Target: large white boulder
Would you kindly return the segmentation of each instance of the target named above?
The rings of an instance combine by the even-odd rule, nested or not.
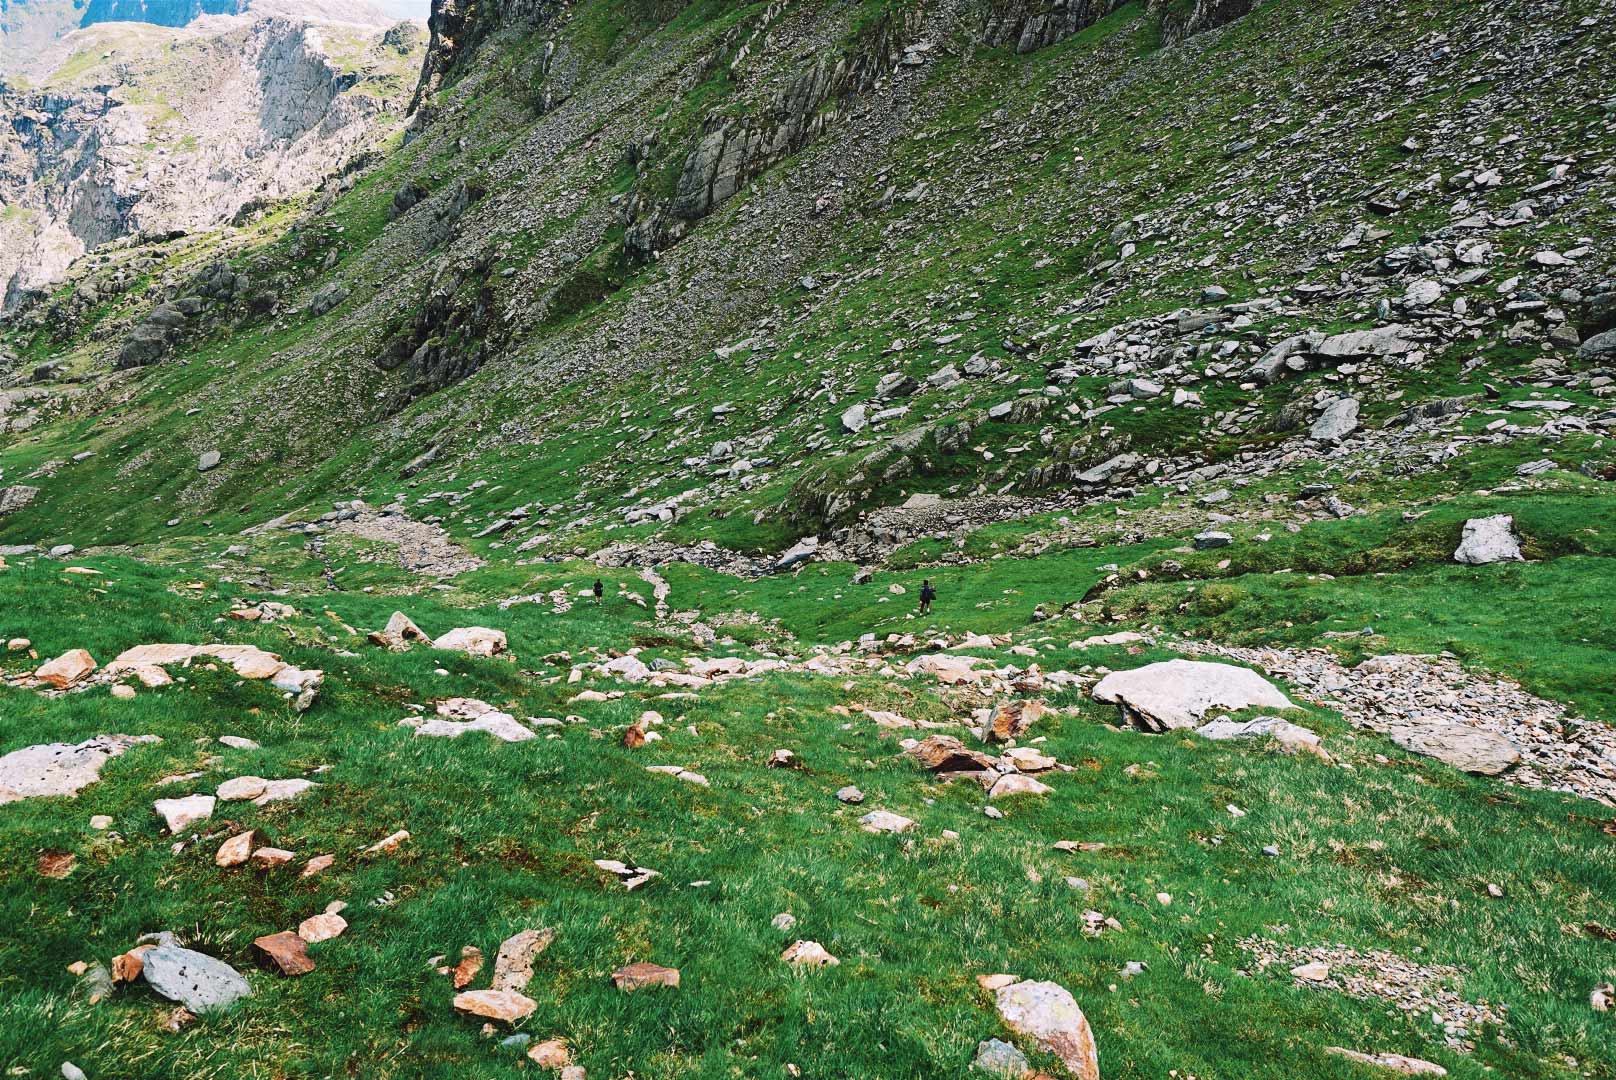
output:
[[[1518,539],[1514,534],[1512,517],[1508,515],[1495,515],[1490,517],[1470,519],[1464,525],[1460,543],[1453,556],[1457,562],[1472,565],[1483,565],[1506,561],[1524,561]]]
[[[1261,676],[1247,668],[1218,663],[1177,659],[1107,675],[1092,691],[1095,700],[1117,704],[1128,720],[1143,730],[1154,732],[1195,727],[1206,713],[1213,709],[1239,710],[1248,708],[1289,709],[1297,707],[1285,695]]]
[[[1089,1022],[1071,994],[1057,983],[1045,981],[1022,981],[1000,988],[996,993],[996,1005],[1002,1019],[1012,1031],[1035,1042],[1039,1048],[1060,1058],[1068,1071],[1079,1080],[1100,1080],[1097,1048]]]

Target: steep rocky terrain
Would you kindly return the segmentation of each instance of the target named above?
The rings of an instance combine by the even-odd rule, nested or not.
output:
[[[355,163],[399,126],[408,89],[420,61],[420,32],[408,22],[389,28],[378,13],[355,9],[356,23],[261,14],[198,21],[174,30],[119,24],[80,31],[67,39],[68,52],[34,90],[0,89],[0,302],[14,308],[25,293],[60,279],[69,264],[87,251],[125,237],[183,232],[222,225],[306,190]]]
[[[0,910],[36,934],[0,950],[0,1029],[46,1028],[42,1043],[0,1037],[0,1059],[36,1073],[140,1074],[689,1076],[1612,1076],[1616,660],[1616,9],[1608,0],[1370,3],[1359,0],[554,0],[438,0],[423,48],[279,20],[221,30],[257,74],[201,97],[254,110],[229,169],[202,146],[151,157],[118,106],[94,105],[105,58],[28,99],[63,133],[12,149],[59,228],[121,226],[13,256],[16,288],[0,338],[0,638]],[[153,54],[213,48],[151,28]],[[377,117],[404,121],[401,137],[372,154]]]

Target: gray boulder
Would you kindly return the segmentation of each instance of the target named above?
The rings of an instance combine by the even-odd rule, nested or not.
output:
[[[1387,326],[1370,330],[1348,332],[1328,337],[1315,349],[1320,355],[1332,358],[1342,358],[1362,356],[1393,356],[1405,354],[1413,350],[1417,344],[1409,327],[1399,324],[1392,324]]]
[[[12,485],[0,489],[0,516],[21,510],[30,505],[39,492],[39,488],[25,485]]]
[[[791,569],[811,559],[817,551],[820,539],[816,536],[804,538],[785,552],[781,554],[771,567],[776,573]]]
[[[341,282],[333,281],[320,288],[311,299],[306,310],[311,317],[318,317],[335,309],[348,297],[349,289]]]
[[[1504,736],[1460,724],[1416,719],[1390,728],[1386,733],[1396,744],[1411,752],[1434,758],[1464,772],[1488,776],[1499,775],[1520,761],[1521,755],[1517,747]]]
[[[1094,687],[1092,697],[1098,701],[1117,704],[1127,720],[1148,733],[1195,727],[1206,713],[1213,709],[1239,710],[1249,708],[1291,709],[1297,707],[1271,683],[1250,669],[1227,664],[1177,659],[1109,674]]]
[[[1496,515],[1468,520],[1463,528],[1461,541],[1453,556],[1456,562],[1472,565],[1483,565],[1506,561],[1524,561],[1518,540],[1513,531],[1513,518],[1509,515]]]
[[[1586,359],[1608,359],[1616,357],[1616,328],[1596,335],[1585,340],[1579,348],[1579,357]]]
[[[203,452],[199,457],[197,468],[199,472],[206,472],[210,471],[218,466],[221,460],[221,456],[220,451],[214,450]]]
[[[1360,402],[1355,397],[1341,397],[1329,403],[1322,414],[1312,425],[1309,436],[1313,442],[1336,444],[1359,427]]]
[[[252,987],[239,972],[221,961],[200,952],[165,944],[149,951],[144,956],[143,977],[156,992],[198,1014],[219,1011],[252,994]]]
[[[990,1076],[1018,1080],[1029,1075],[1032,1070],[1028,1059],[1019,1049],[999,1039],[989,1039],[979,1043],[972,1065],[974,1069]]]

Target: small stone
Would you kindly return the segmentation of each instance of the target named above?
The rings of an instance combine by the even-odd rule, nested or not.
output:
[[[252,846],[255,835],[254,831],[250,830],[231,837],[221,844],[214,857],[215,864],[222,868],[238,866],[244,864],[252,853]]]
[[[298,936],[304,941],[311,944],[333,939],[344,933],[348,926],[348,922],[336,913],[322,913],[310,917],[299,924],[297,931]]]
[[[335,856],[328,854],[323,854],[311,858],[305,865],[300,873],[300,878],[309,878],[330,867],[335,862]]]
[[[365,849],[361,854],[369,856],[373,856],[395,852],[403,843],[409,839],[411,834],[406,830],[399,830]]]
[[[461,1014],[491,1020],[513,1023],[533,1013],[538,1005],[535,1001],[517,992],[509,990],[462,991],[453,998],[453,1008]]]
[[[224,801],[239,801],[255,799],[263,795],[270,782],[262,777],[252,776],[241,776],[225,781],[216,788],[216,797]]]
[[[110,828],[115,821],[110,815],[93,815],[89,820],[90,828],[100,831]]]
[[[979,1043],[972,1067],[991,1076],[1018,1080],[1029,1075],[1032,1071],[1028,1058],[1016,1047],[997,1039],[989,1039]]]
[[[462,947],[460,959],[452,971],[451,981],[456,990],[462,989],[471,983],[482,968],[484,960],[481,950],[475,946]]]
[[[976,982],[980,987],[990,992],[994,992],[1018,981],[1017,977],[1011,974],[997,973],[976,976]]]
[[[251,859],[254,865],[262,869],[271,868],[288,864],[296,858],[295,853],[288,850],[270,846],[259,848],[252,852]]]
[[[130,983],[141,977],[144,964],[144,954],[157,947],[155,944],[138,945],[133,949],[114,957],[111,964],[111,974],[113,982],[117,984]]]
[[[501,944],[495,959],[491,989],[523,991],[533,977],[533,967],[537,957],[545,951],[555,938],[555,931],[550,928],[525,930],[507,939]]]
[[[562,1069],[570,1065],[572,1061],[570,1049],[566,1040],[562,1038],[551,1038],[534,1045],[527,1050],[527,1057],[541,1068]]]
[[[255,939],[252,945],[255,956],[261,966],[275,970],[286,976],[300,976],[314,970],[315,966],[307,954],[305,941],[295,932],[284,931]]]
[[[797,918],[790,912],[780,912],[771,921],[771,925],[777,930],[784,932],[788,932],[794,928],[798,922]]]
[[[798,940],[786,949],[781,955],[781,959],[794,967],[822,967],[839,965],[839,960],[828,952],[820,943],[808,940]]]
[[[1290,974],[1300,981],[1311,982],[1322,982],[1328,979],[1330,974],[1330,969],[1328,965],[1322,962],[1312,962],[1292,968]]]
[[[164,820],[171,835],[177,835],[191,825],[208,820],[213,813],[216,801],[213,796],[196,794],[175,799],[162,799],[154,801],[154,809]]]
[[[856,786],[849,785],[839,789],[835,794],[836,798],[843,803],[855,805],[862,803],[865,797],[863,792]]]
[[[680,974],[677,969],[662,966],[648,962],[637,962],[623,967],[613,973],[612,979],[619,991],[630,992],[645,988],[660,987],[677,988],[680,984]]]
[[[915,825],[913,820],[898,814],[887,811],[873,811],[858,820],[864,831],[872,833],[903,833]]]
[[[1391,1053],[1369,1054],[1332,1046],[1326,1048],[1326,1052],[1333,1055],[1344,1057],[1356,1062],[1385,1069],[1406,1075],[1447,1076],[1447,1069],[1428,1061]]]

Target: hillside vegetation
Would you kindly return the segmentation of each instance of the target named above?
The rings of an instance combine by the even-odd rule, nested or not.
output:
[[[1609,3],[844,0],[438,3],[411,119],[399,137],[309,193],[259,206],[228,229],[136,238],[93,250],[0,323],[0,903],[0,1060],[14,1075],[400,1077],[1165,1077],[1612,1077],[1616,963],[1616,252],[1616,12]],[[346,93],[402,100],[409,50],[326,37]],[[166,967],[196,953],[224,967],[211,1010]]]

